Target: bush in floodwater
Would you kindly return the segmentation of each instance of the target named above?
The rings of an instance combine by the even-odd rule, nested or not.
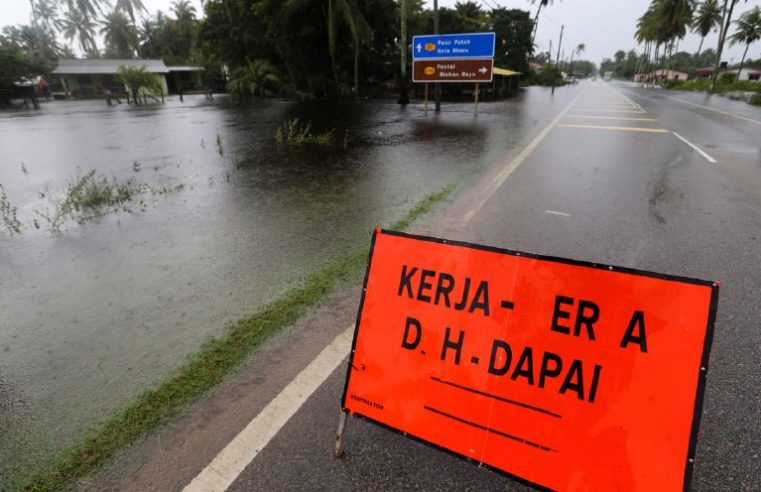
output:
[[[0,183],[0,220],[2,220],[2,224],[11,236],[21,233],[21,223],[17,217],[17,207],[11,205],[5,192],[4,187]]]
[[[335,144],[335,128],[320,134],[313,134],[311,121],[304,123],[297,118],[292,118],[276,129],[275,140],[278,146],[299,147],[306,146],[329,147]],[[348,144],[348,133],[344,141]]]
[[[53,212],[45,211],[46,212],[34,211],[48,222],[51,231],[58,232],[67,220],[74,220],[81,223],[89,219],[98,217],[125,207],[127,203],[131,201],[136,194],[141,193],[141,188],[132,178],[123,183],[118,182],[114,176],[111,180],[104,176],[98,176],[94,170],[87,174],[74,180],[65,190],[63,198],[55,202]]]

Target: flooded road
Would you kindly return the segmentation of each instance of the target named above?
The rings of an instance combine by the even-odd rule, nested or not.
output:
[[[445,104],[442,115],[424,114],[419,104],[401,108],[392,102],[307,102],[267,101],[236,108],[224,99],[175,101],[143,107],[107,106],[101,101],[45,103],[40,111],[0,112],[0,180],[11,204],[17,207],[22,233],[10,237],[0,226],[0,481],[5,483],[74,442],[138,393],[166,378],[208,339],[222,334],[229,323],[255,311],[309,273],[367,243],[372,226],[391,224],[424,196],[449,184],[466,182],[503,159],[506,151],[547,121],[574,96],[575,88],[558,91],[553,100],[545,89],[531,89],[510,101],[482,104],[476,119],[471,104]],[[124,210],[81,223],[69,220],[59,233],[52,231],[44,219],[67,186],[91,171],[117,182],[131,181],[145,191]],[[348,135],[348,145],[322,150],[291,151],[277,148],[274,137],[278,127],[291,118],[312,122],[316,133],[334,129],[339,141]]]

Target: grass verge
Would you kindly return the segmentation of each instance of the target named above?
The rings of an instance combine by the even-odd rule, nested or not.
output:
[[[119,451],[158,426],[171,420],[189,403],[195,400],[214,386],[243,361],[270,336],[280,329],[294,322],[310,308],[322,301],[340,282],[359,275],[365,265],[368,252],[366,248],[350,255],[305,278],[299,285],[286,292],[283,297],[269,304],[251,316],[234,323],[224,337],[207,342],[176,374],[155,388],[144,391],[129,405],[103,423],[98,430],[78,444],[66,449],[56,458],[18,486],[16,490],[43,491],[59,491],[72,489],[78,480],[96,471]],[[456,185],[450,185],[424,198],[401,219],[389,228],[397,230],[404,230],[451,194]]]

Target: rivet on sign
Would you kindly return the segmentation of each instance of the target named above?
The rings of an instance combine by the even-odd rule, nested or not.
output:
[[[613,267],[611,266],[607,267],[610,269],[608,270],[613,270]]]
[[[694,459],[691,458],[687,460],[691,463],[694,463]]]
[[[705,371],[706,369],[706,367],[701,367],[701,371]]]

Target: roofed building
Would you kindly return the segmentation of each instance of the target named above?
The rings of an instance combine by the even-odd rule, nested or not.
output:
[[[174,67],[165,65],[163,60],[147,59],[138,60],[130,59],[63,59],[58,61],[58,66],[52,73],[59,76],[64,89],[75,97],[89,97],[98,96],[107,90],[124,89],[116,77],[119,67],[144,67],[150,73],[158,75],[165,93],[176,92],[189,89],[194,85],[200,85],[197,74],[203,71],[203,67],[183,66]]]

